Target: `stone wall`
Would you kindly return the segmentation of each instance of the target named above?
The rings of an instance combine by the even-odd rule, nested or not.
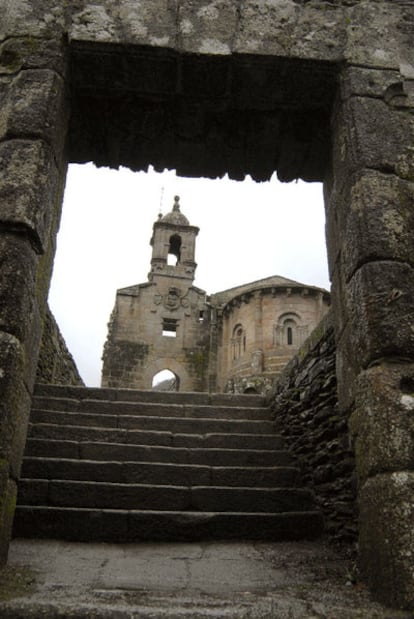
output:
[[[355,462],[350,444],[347,419],[340,411],[338,404],[335,364],[335,345],[332,313],[329,313],[321,322],[283,372],[276,388],[273,407],[275,417],[288,444],[298,461],[305,484],[314,490],[317,504],[324,515],[326,532],[332,540],[347,543],[356,541],[357,533]]]
[[[36,378],[36,382],[41,383],[73,385],[85,385],[79,373],[74,360],[66,345],[52,312],[48,307],[45,317],[44,322],[42,342],[40,351]]]
[[[108,335],[103,354],[102,387],[118,388],[151,389],[154,376],[162,370],[168,370],[174,373],[179,380],[179,391],[208,391],[207,374],[209,355],[209,321],[204,292],[177,279],[164,277],[164,281],[146,283],[118,290],[114,309],[110,319]],[[180,295],[172,309],[168,307],[168,294],[171,284],[175,284],[174,290],[179,290]],[[170,318],[176,323],[176,330],[173,337],[169,337],[163,329],[164,320]],[[203,311],[203,321],[199,320]]]
[[[272,390],[282,370],[329,309],[329,293],[322,289],[295,282],[279,276],[274,276],[244,285],[239,294],[236,289],[215,294],[211,298],[212,304],[224,298],[225,304],[221,313],[221,337],[218,356],[218,391],[231,391],[243,394],[248,388],[264,394]],[[287,336],[288,324],[290,329],[290,340]]]

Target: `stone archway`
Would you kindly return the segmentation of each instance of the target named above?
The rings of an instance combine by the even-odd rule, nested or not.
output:
[[[0,254],[0,290],[6,301],[0,309],[1,511],[1,558],[5,561],[23,450],[67,160],[143,169],[151,162],[156,168],[175,167],[180,175],[193,175],[267,178],[276,168],[281,179],[325,180],[329,264],[333,285],[340,407],[348,414],[356,451],[361,519],[360,557],[371,587],[385,602],[414,607],[410,553],[414,554],[412,533],[414,472],[411,393],[405,391],[414,374],[414,338],[411,321],[414,305],[413,239],[414,163],[412,152],[412,126],[414,59],[412,55],[413,8],[408,2],[305,2],[224,3],[153,0],[138,17],[125,2],[125,11],[109,11],[110,2],[68,6],[58,2],[16,0],[3,6],[0,56],[2,111],[0,138]]]
[[[154,378],[157,374],[166,370],[176,377],[176,383],[177,387],[174,391],[191,391],[190,387],[191,385],[191,379],[186,368],[176,360],[171,357],[163,357],[158,359],[145,368],[143,372],[143,377],[144,383],[148,389],[153,388],[153,382]]]
[[[152,383],[152,391],[172,391],[176,392],[180,390],[180,381],[179,376],[174,373],[167,368],[163,368],[165,369],[159,371],[153,376]]]

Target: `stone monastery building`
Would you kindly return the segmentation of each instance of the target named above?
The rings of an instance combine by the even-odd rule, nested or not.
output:
[[[263,393],[269,390],[285,365],[326,313],[330,298],[326,290],[302,284],[279,276],[274,276],[209,295],[204,291],[193,285],[196,270],[195,247],[199,228],[192,226],[181,210],[176,196],[172,211],[164,216],[160,215],[153,226],[151,267],[147,282],[118,290],[103,356],[102,387],[151,389],[154,376],[162,370],[170,370],[175,376],[175,388],[181,391],[201,391],[250,393]]]

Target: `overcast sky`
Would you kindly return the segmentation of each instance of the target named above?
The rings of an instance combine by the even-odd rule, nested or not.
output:
[[[156,173],[133,173],[125,168],[118,171],[86,165],[70,165],[66,187],[63,211],[49,301],[50,305],[85,383],[90,386],[100,386],[101,358],[109,320],[117,289],[146,281],[150,266],[152,226],[160,211],[164,214],[172,209],[174,195],[180,195],[181,210],[191,224],[200,227],[196,248],[196,269],[195,285],[211,293],[276,274],[308,284],[330,289],[327,270],[322,185],[314,183],[279,183],[274,175],[269,183],[257,183],[249,179],[243,181],[192,179],[177,177],[174,172]]]

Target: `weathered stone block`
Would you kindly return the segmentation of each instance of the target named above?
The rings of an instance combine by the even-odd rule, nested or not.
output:
[[[346,22],[347,38],[345,56],[347,62],[362,66],[371,66],[389,68],[398,68],[398,60],[402,53],[412,56],[412,10],[408,5],[403,7],[404,3],[392,2],[376,2],[364,1],[353,3],[357,5],[348,10],[344,16]]]
[[[323,192],[325,208],[326,221],[325,225],[326,231],[326,238],[328,265],[329,273],[331,280],[335,269],[338,267],[340,260],[340,243],[337,242],[340,235],[340,231],[338,219],[339,210],[338,203],[342,199],[341,195],[337,192],[336,180],[329,165],[326,172],[326,177],[323,184]]]
[[[400,178],[408,180],[414,183],[414,147],[409,147],[403,154],[398,157],[396,164],[396,171]]]
[[[54,216],[60,181],[59,175],[51,149],[43,141],[15,140],[0,143],[0,223],[12,231],[27,232],[38,252],[45,251],[51,223]]]
[[[414,538],[413,533],[414,511],[414,471],[401,471],[377,476],[367,481],[360,491],[359,501],[360,515],[360,567],[377,599],[390,606],[414,609]]]
[[[348,35],[347,31],[349,23],[348,10],[344,7],[336,6],[332,3],[326,3],[321,11],[320,3],[312,7],[312,3],[308,3],[297,8],[297,20],[293,32],[290,50],[291,55],[308,58],[322,58],[329,61],[337,61],[343,58],[344,51]]]
[[[7,560],[8,550],[11,537],[13,518],[16,504],[17,492],[17,487],[15,482],[8,477],[8,465],[7,461],[1,460],[0,463],[0,565],[4,565]]]
[[[35,304],[36,277],[38,257],[27,239],[21,236],[3,233],[0,237],[0,297],[4,300],[0,305],[0,329],[15,336],[21,341],[26,338],[31,325]]]
[[[20,343],[12,335],[5,333],[0,333],[0,457],[10,462],[11,473],[14,478],[18,477],[26,434],[30,407],[30,399],[27,389],[23,382],[24,362],[24,354]]]
[[[332,285],[331,294],[333,313],[335,325],[336,337],[338,341],[342,336],[342,334],[349,320],[349,313],[345,299],[346,291],[346,285],[341,263],[338,257],[338,261],[336,264],[332,274],[331,275]]]
[[[10,461],[10,477],[17,481],[20,477],[22,464],[26,443],[31,404],[31,399],[26,389],[22,387],[20,391],[17,407],[13,411],[13,437],[10,446],[5,446],[5,455],[10,451],[9,459]]]
[[[338,245],[342,255],[342,262],[347,282],[354,272],[365,263],[376,260],[397,260],[414,266],[414,255],[412,250],[414,243],[414,183],[404,181],[392,175],[385,175],[373,170],[366,170],[361,174],[356,182],[352,185],[349,202],[343,205],[342,210],[347,210],[342,215],[341,238]]]
[[[54,72],[47,70],[26,70],[20,72],[13,80],[8,91],[7,101],[3,100],[0,115],[0,139],[34,137],[45,140],[53,146],[57,156],[60,160],[66,132],[66,124],[64,85],[61,78]]]
[[[37,371],[38,353],[40,349],[43,329],[43,315],[42,317],[37,301],[34,306],[34,310],[31,319],[30,328],[23,344],[24,352],[26,361],[25,365],[24,380],[27,389],[31,392],[34,385]]]
[[[8,96],[12,81],[13,78],[9,76],[0,76],[0,134],[4,134],[5,124],[6,126],[5,117],[3,113],[4,109],[8,103]]]
[[[175,48],[177,29],[177,5],[167,0],[154,0],[150,2],[131,0],[121,0],[116,3],[116,8],[100,3],[92,2],[79,5],[71,6],[71,22],[69,26],[69,36],[71,40],[84,41],[117,42]]]
[[[340,105],[334,122],[337,129],[333,142],[333,164],[336,176],[336,182],[337,190],[342,191],[344,186],[348,185],[350,175],[364,168],[369,168],[388,173],[392,172],[396,173],[397,162],[402,155],[411,149],[414,135],[414,128],[411,115],[407,112],[398,110],[389,106],[382,100],[370,97],[353,97]]]
[[[179,32],[179,47],[186,51],[212,55],[230,55],[238,17],[238,9],[237,5],[226,0],[196,0],[190,3],[184,2],[180,3],[178,12],[179,22],[178,26]]]
[[[58,2],[51,3],[49,0],[36,0],[35,3],[30,0],[13,0],[12,3],[7,2],[1,21],[0,40],[12,36],[21,36],[23,33],[32,37],[36,37],[47,36],[51,37],[60,35],[65,26],[65,7],[66,3]]]
[[[57,72],[60,76],[65,76],[68,68],[67,55],[67,42],[64,37],[48,38],[34,38],[33,36],[21,37],[22,33],[20,29],[19,32],[15,37],[7,39],[0,44],[0,75],[6,75],[15,74],[22,69],[48,69]],[[5,23],[0,20],[0,26]]]
[[[343,184],[341,179],[336,183],[330,183],[325,192],[326,212],[327,245],[330,275],[334,282],[338,277],[339,268],[343,270],[342,280],[349,281],[353,273],[364,263],[376,260],[397,260],[411,265],[414,260],[411,249],[414,237],[413,226],[414,183],[403,180],[397,176],[370,169],[365,169],[347,178],[347,182]],[[342,298],[336,310],[336,320],[340,313],[344,313],[344,304]]]
[[[403,470],[414,469],[414,365],[382,364],[362,372],[356,380],[356,408],[350,419],[350,428],[355,440],[355,450],[357,462],[357,471],[362,484],[368,477],[381,473]],[[413,392],[406,393],[405,385],[411,385]]]
[[[342,101],[356,96],[361,97],[374,97],[382,99],[389,88],[398,83],[401,83],[402,77],[398,70],[394,69],[379,69],[372,67],[358,67],[352,66],[347,68],[341,73],[340,88],[340,93]]]
[[[326,3],[322,12],[319,7],[308,5],[298,6],[293,0],[269,0],[259,3],[250,0],[243,3],[240,12],[240,19],[235,40],[235,51],[242,53],[270,54],[280,56],[289,55],[293,57],[303,57],[316,59],[339,60],[342,56],[345,45],[346,31],[346,21],[343,9]]]
[[[361,369],[361,361],[360,356],[355,348],[351,335],[352,331],[349,324],[348,324],[341,335],[337,342],[336,351],[336,364],[337,384],[338,398],[340,409],[344,414],[348,414],[354,405],[355,395],[355,380]]]
[[[253,53],[283,55],[291,47],[292,34],[297,18],[297,12],[294,3],[290,0],[285,0],[275,3],[271,0],[266,0],[260,4],[249,0],[242,5],[234,49],[240,53]]]
[[[363,265],[355,274],[347,285],[346,301],[349,315],[349,334],[350,341],[361,367],[366,367],[374,361],[388,356],[400,358],[414,357],[414,331],[412,327],[412,318],[414,303],[414,269],[406,264],[387,261],[379,261]]]

